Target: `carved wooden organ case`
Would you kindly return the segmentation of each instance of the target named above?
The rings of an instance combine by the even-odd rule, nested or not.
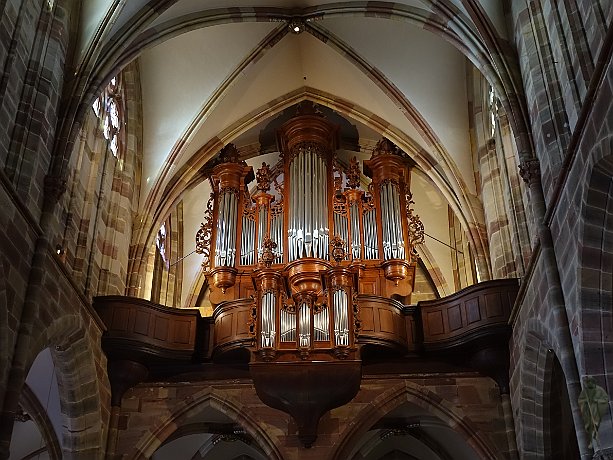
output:
[[[349,401],[358,390],[361,374],[357,343],[360,326],[358,298],[360,294],[390,298],[406,298],[413,291],[416,260],[415,245],[423,241],[423,226],[411,208],[409,160],[389,141],[384,139],[377,144],[370,160],[364,161],[364,178],[355,157],[344,166],[336,157],[338,145],[338,127],[316,113],[303,114],[289,120],[278,129],[277,140],[282,159],[275,165],[262,164],[254,176],[252,168],[241,162],[233,145],[226,146],[209,173],[213,191],[206,210],[206,221],[196,236],[198,252],[205,255],[203,266],[210,289],[210,301],[216,306],[216,322],[228,310],[253,298],[250,318],[252,335],[250,368],[259,397],[268,404],[292,414],[298,422],[303,441],[308,445],[315,437],[317,420],[323,412]],[[318,378],[326,390],[315,395]],[[331,390],[331,380],[337,379],[337,393]],[[325,363],[336,364],[333,371],[325,368]],[[296,399],[296,394],[311,394],[308,398]],[[303,406],[306,400],[310,400],[311,408]],[[255,187],[248,184],[255,177]]]

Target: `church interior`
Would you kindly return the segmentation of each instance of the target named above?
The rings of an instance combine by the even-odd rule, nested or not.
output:
[[[609,0],[404,0],[396,2],[305,0],[0,0],[0,459],[333,460],[613,459],[613,192],[613,3]]]

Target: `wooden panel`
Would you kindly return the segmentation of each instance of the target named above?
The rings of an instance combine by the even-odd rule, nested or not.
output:
[[[156,317],[154,320],[155,324],[154,331],[153,335],[156,339],[165,341],[169,340],[169,322],[167,318]]]
[[[360,307],[360,316],[362,328],[362,332],[370,332],[375,330],[374,323],[374,313],[373,308],[364,306],[365,307]]]
[[[250,312],[247,310],[243,310],[241,311],[237,311],[236,315],[236,325],[235,334],[238,336],[250,335],[249,334],[248,324],[250,319]]]
[[[475,297],[466,301],[465,306],[465,311],[467,324],[471,324],[481,320],[481,314],[479,306],[479,297]]]
[[[144,311],[138,310],[134,312],[135,318],[133,332],[137,334],[145,335],[149,335],[149,322],[151,318],[151,313],[148,311]]]
[[[249,330],[249,323],[253,306],[253,299],[246,298],[220,304],[215,310],[213,315],[215,320],[214,333],[214,348],[218,351],[225,349],[237,348],[251,346],[252,335]]]
[[[449,327],[449,331],[454,331],[459,329],[463,327],[462,314],[461,316],[460,304],[456,304],[451,306],[446,309]]]
[[[173,342],[180,344],[189,344],[191,336],[191,329],[192,323],[189,321],[176,321],[174,325],[173,338],[172,337]]]
[[[110,311],[112,319],[111,324],[110,322],[112,328],[118,330],[127,331],[129,326],[130,308],[118,308]]]
[[[358,301],[362,326],[359,336],[359,343],[367,343],[384,346],[389,346],[406,348],[407,342],[407,338],[406,323],[402,311],[403,305],[394,300],[377,296],[365,295],[359,295]]]
[[[503,310],[504,310],[501,297],[499,293],[489,294],[485,295],[486,315],[487,318],[494,318],[503,316]]]
[[[426,312],[425,318],[424,329],[428,331],[429,335],[438,335],[443,334],[446,332],[443,321],[443,316],[442,311],[438,310]]]
[[[234,315],[232,313],[228,313],[221,317],[218,322],[215,323],[215,327],[216,337],[220,342],[232,336]]]
[[[382,309],[378,309],[379,319],[379,329],[381,332],[394,333],[396,332],[396,328],[394,323],[394,319],[393,315],[391,311]]]
[[[376,281],[372,280],[374,281],[362,281],[360,285],[360,293],[363,294],[370,294],[374,295],[377,291],[376,286]]]

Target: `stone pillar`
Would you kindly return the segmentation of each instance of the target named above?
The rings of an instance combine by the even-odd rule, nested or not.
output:
[[[560,361],[567,383],[569,396],[572,406],[573,419],[582,459],[592,459],[592,453],[588,446],[588,441],[580,411],[577,402],[581,388],[578,369],[574,351],[566,309],[562,291],[561,282],[550,228],[545,224],[544,219],[546,207],[541,181],[539,160],[535,158],[526,158],[519,165],[521,177],[529,186],[532,211],[538,231],[541,255],[549,289],[547,299],[553,315],[552,333],[556,336],[558,347],[556,354],[560,357]]]

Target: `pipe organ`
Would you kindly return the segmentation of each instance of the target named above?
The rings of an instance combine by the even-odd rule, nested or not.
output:
[[[410,177],[410,160],[386,138],[378,143],[369,160],[363,161],[363,173],[356,158],[344,163],[337,158],[338,128],[317,113],[302,113],[283,124],[276,135],[281,158],[275,166],[263,163],[254,176],[252,168],[239,160],[236,148],[231,144],[225,147],[209,171],[213,192],[205,214],[206,220],[196,236],[196,251],[204,255],[203,269],[210,289],[210,300],[220,308],[233,300],[254,297],[251,320],[256,360],[273,361],[281,356],[323,361],[355,356],[360,323],[357,297],[361,294],[405,298],[412,293],[416,260],[415,246],[423,241],[423,226],[411,208]]]

